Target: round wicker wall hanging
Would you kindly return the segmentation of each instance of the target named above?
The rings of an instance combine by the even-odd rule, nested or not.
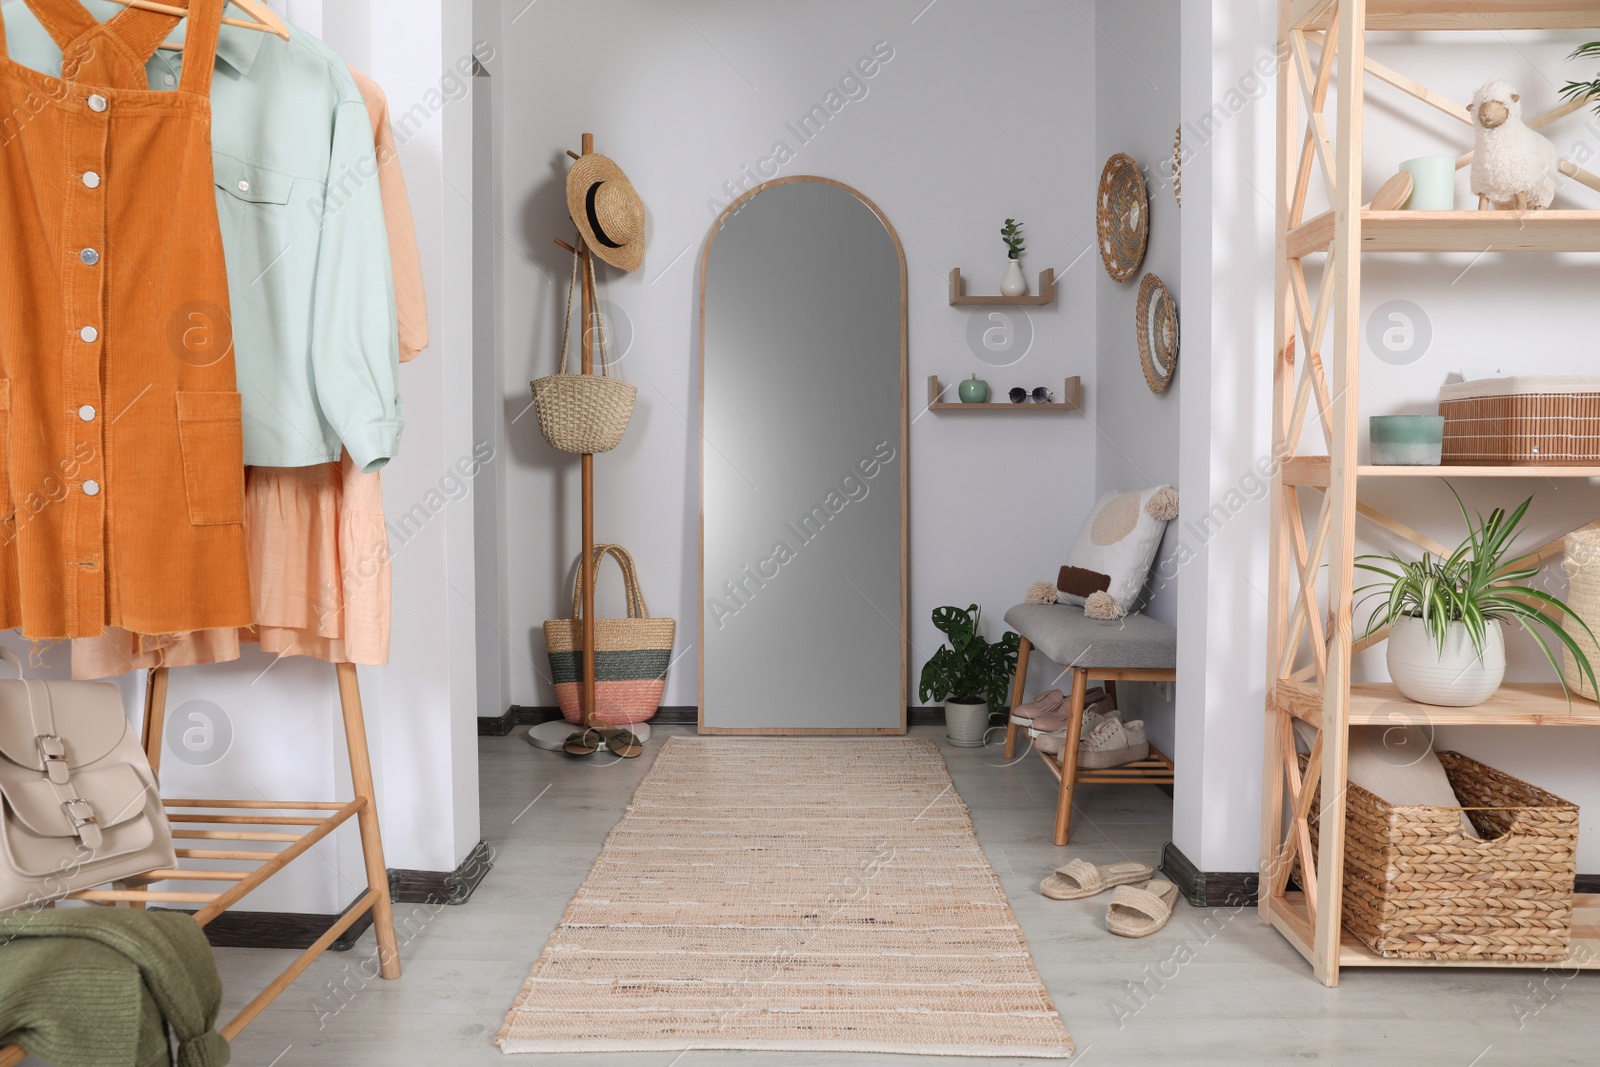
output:
[[[1100,252],[1106,271],[1113,280],[1126,281],[1136,273],[1145,255],[1149,229],[1149,202],[1147,186],[1139,166],[1129,155],[1118,153],[1109,158],[1102,172],[1097,193],[1097,227]]]
[[[1158,394],[1166,391],[1172,380],[1179,351],[1179,328],[1175,304],[1168,289],[1157,275],[1149,272],[1141,281],[1136,308],[1136,331],[1142,369],[1149,389]]]

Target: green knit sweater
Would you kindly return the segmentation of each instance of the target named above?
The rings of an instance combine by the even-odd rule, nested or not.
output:
[[[221,1002],[221,986],[211,949],[201,929],[188,916],[119,908],[88,907],[19,912],[0,916],[0,1044],[13,1043],[58,1067],[153,1067],[171,1064],[167,1027],[179,1039],[178,1067],[224,1067],[231,1057],[227,1041],[214,1029]]]

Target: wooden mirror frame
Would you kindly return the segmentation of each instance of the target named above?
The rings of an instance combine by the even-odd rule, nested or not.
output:
[[[909,441],[908,390],[909,384],[907,259],[897,232],[882,210],[854,187],[833,179],[808,174],[777,178],[754,187],[730,203],[716,219],[702,249],[699,266],[698,329],[699,414],[703,423],[705,398],[706,273],[714,241],[726,221],[745,204],[762,192],[784,185],[801,182],[830,185],[847,192],[870,210],[884,227],[897,253],[900,276],[899,324],[900,390],[899,448],[901,457],[899,485],[901,546],[900,567],[901,600],[898,627],[901,639],[899,727],[845,728],[823,727],[707,727],[704,714],[705,676],[705,470],[707,441],[699,425],[695,426],[700,437],[698,482],[700,499],[697,557],[698,583],[696,610],[697,656],[697,731],[703,735],[904,735],[908,727],[910,641],[908,636],[909,584]]]

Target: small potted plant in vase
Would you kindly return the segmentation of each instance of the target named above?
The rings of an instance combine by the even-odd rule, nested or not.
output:
[[[1020,257],[1024,250],[1024,240],[1021,230],[1022,224],[1011,218],[1007,218],[1000,234],[1008,249],[1008,265],[1000,287],[1001,294],[1007,297],[1014,298],[1025,295],[1027,291],[1026,281],[1020,266]]]
[[[948,605],[932,611],[932,621],[950,642],[939,648],[922,669],[918,693],[923,701],[943,698],[948,740],[959,747],[981,747],[984,743],[992,707],[1004,701],[1016,669],[1020,647],[1020,636],[1010,630],[996,643],[990,643],[979,631],[980,611],[976,603],[965,610]]]
[[[1595,672],[1583,650],[1561,625],[1563,613],[1593,639],[1589,626],[1559,599],[1526,583],[1540,572],[1538,560],[1511,556],[1510,550],[1532,498],[1526,500],[1509,515],[1498,507],[1486,518],[1470,513],[1455,493],[1469,535],[1447,558],[1425,553],[1420,561],[1408,561],[1392,554],[1358,556],[1354,565],[1386,579],[1354,590],[1363,603],[1374,597],[1382,598],[1369,616],[1366,632],[1369,636],[1388,625],[1387,662],[1390,676],[1400,693],[1418,703],[1457,707],[1473,706],[1487,701],[1502,684],[1506,667],[1503,621],[1514,621],[1530,634],[1561,679],[1555,655],[1541,630],[1554,634],[1590,685],[1595,685]]]

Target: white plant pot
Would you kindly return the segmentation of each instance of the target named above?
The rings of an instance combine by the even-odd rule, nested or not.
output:
[[[1009,260],[1000,288],[1001,294],[1007,297],[1013,298],[1025,295],[1027,291],[1027,284],[1021,268],[1019,260]]]
[[[947,732],[947,740],[953,745],[960,747],[983,747],[989,720],[989,708],[987,702],[973,703],[963,703],[947,699],[944,705]]]
[[[1478,705],[1489,699],[1502,684],[1506,668],[1504,638],[1500,623],[1492,620],[1487,622],[1482,657],[1474,650],[1466,625],[1459,622],[1448,623],[1442,653],[1420,618],[1406,616],[1394,621],[1387,644],[1387,662],[1390,675],[1401,694],[1416,702],[1451,707],[1464,707]]]

